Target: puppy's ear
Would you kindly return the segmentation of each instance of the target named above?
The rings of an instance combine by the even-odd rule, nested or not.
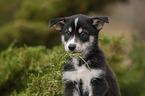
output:
[[[54,25],[56,29],[57,30],[61,30],[65,23],[64,20],[65,22],[65,18],[58,18],[56,19],[51,19],[49,22],[49,28],[53,26]]]
[[[101,30],[103,28],[104,24],[105,23],[109,23],[108,17],[92,17],[91,19],[92,25],[96,26],[97,30]]]

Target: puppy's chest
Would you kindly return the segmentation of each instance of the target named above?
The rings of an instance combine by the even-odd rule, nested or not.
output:
[[[77,58],[72,58],[72,65],[74,68],[73,72],[72,70],[68,70],[63,72],[63,78],[64,82],[70,81],[75,82],[73,81],[78,82],[81,80],[82,80],[83,86],[84,88],[88,88],[86,87],[89,86],[92,79],[95,78],[100,78],[100,77],[103,72],[103,70],[99,69],[91,69],[91,71],[84,65],[86,64],[82,64],[82,66],[78,66],[79,64],[79,60],[75,59]]]

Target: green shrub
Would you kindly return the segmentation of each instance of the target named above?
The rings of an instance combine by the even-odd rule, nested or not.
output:
[[[56,94],[57,96],[63,92],[61,87],[63,87],[61,77],[62,63],[64,63],[63,60],[62,55],[64,55],[64,51],[62,47],[62,46],[57,47],[53,48],[53,51],[51,51],[45,48],[40,46],[41,47],[32,48],[34,47],[16,48],[11,48],[11,47],[4,51],[0,53],[0,70],[1,68],[0,75],[1,79],[0,80],[0,89],[1,95],[6,95],[10,92],[12,92],[13,96],[16,92],[19,92],[25,89],[27,84],[28,82],[27,94],[38,94],[43,93],[43,95],[46,94]],[[32,83],[29,83],[28,84],[31,80]],[[58,87],[59,85],[59,89]]]
[[[0,58],[0,70],[1,68],[0,75],[0,91],[1,95],[11,92],[13,90],[18,90],[18,91],[22,90],[27,87],[26,85],[29,80],[28,77],[29,73],[35,73],[39,71],[39,68],[38,68],[41,55],[41,54],[45,53],[46,49],[46,48],[39,46],[41,47],[33,48],[29,47],[21,48],[11,48],[11,47],[6,50],[2,52],[1,51]]]
[[[33,81],[30,83],[28,83],[28,88],[26,93],[29,95],[35,96],[36,95],[51,96],[49,95],[54,96],[62,96],[64,87],[63,89],[62,78],[62,65],[63,65],[65,61],[63,57],[65,54],[64,50],[63,50],[62,46],[58,47],[53,48],[52,52],[51,52],[48,57],[48,55],[43,55],[43,66],[40,66],[40,69],[42,69],[42,73],[36,74],[37,75],[31,74],[29,78]]]

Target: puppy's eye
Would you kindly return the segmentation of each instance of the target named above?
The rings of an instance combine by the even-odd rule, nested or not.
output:
[[[84,37],[88,36],[88,33],[87,32],[83,32],[82,31],[81,36]]]
[[[81,36],[83,36],[87,35],[87,34],[83,32],[82,31]]]
[[[71,33],[69,30],[66,30],[65,33],[65,35],[69,36]]]

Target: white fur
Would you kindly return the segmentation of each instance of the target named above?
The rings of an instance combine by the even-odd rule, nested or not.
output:
[[[75,18],[74,22],[75,26],[76,29],[77,27],[77,26],[79,18],[77,18],[79,17]]]
[[[100,78],[101,74],[102,74],[105,72],[101,69],[91,69],[91,71],[87,68],[86,68],[85,64],[79,67],[78,65],[79,61],[75,58],[73,58],[73,62],[76,69],[76,71],[69,71],[63,72],[63,79],[71,81],[75,81],[78,82],[81,78],[83,83],[83,88],[84,92],[87,91],[89,91],[89,96],[91,96],[92,92],[92,89],[90,85],[90,82],[92,78]]]

